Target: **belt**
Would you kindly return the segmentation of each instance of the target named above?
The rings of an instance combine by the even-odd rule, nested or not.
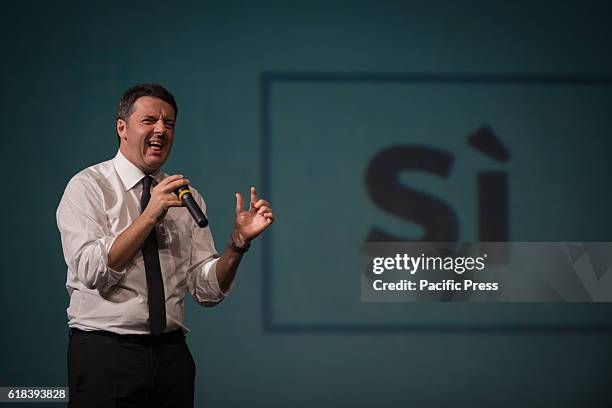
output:
[[[79,334],[102,336],[144,345],[167,344],[176,344],[185,341],[185,336],[182,331],[179,329],[159,335],[147,334],[120,334],[112,332],[99,330],[87,331],[76,328],[70,328],[70,335]]]

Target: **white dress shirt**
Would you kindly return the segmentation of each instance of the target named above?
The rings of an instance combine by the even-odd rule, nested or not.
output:
[[[147,291],[144,262],[140,250],[122,271],[116,271],[108,267],[107,256],[117,236],[130,226],[141,213],[140,204],[144,173],[118,152],[115,158],[92,166],[78,173],[69,181],[57,210],[57,223],[60,231],[64,257],[67,265],[67,287],[71,302],[67,310],[70,327],[86,330],[104,330],[122,334],[149,334]],[[156,225],[161,269],[165,290],[167,332],[180,328],[185,332],[189,331],[183,323],[185,290],[202,306],[214,306],[226,296],[219,286],[216,276],[216,264],[218,257],[209,227],[199,228],[185,207],[174,207],[169,209],[163,220]],[[206,207],[201,195],[191,186],[194,198],[206,214]],[[169,175],[159,171],[151,176],[158,182]]]

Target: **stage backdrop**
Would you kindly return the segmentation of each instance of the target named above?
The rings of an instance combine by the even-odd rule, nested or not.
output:
[[[361,303],[359,258],[365,241],[612,241],[612,190],[609,186],[612,119],[612,8],[607,2],[577,1],[433,1],[424,2],[276,2],[110,3],[21,3],[3,11],[0,99],[4,133],[1,255],[2,333],[0,339],[0,386],[61,386],[66,384],[66,273],[54,214],[68,179],[86,166],[112,158],[116,154],[115,110],[122,91],[139,82],[159,82],[175,94],[179,107],[175,143],[165,171],[186,174],[207,200],[210,223],[219,250],[223,249],[232,228],[235,190],[247,194],[251,184],[272,202],[277,221],[244,258],[232,295],[216,308],[204,310],[187,298],[188,341],[197,364],[197,406],[330,406],[518,406],[609,405],[607,386],[612,356],[612,307],[608,304],[560,304]]]

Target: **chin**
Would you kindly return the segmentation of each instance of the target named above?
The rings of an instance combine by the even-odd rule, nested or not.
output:
[[[156,160],[152,160],[145,162],[145,164],[147,167],[153,171],[155,171],[157,170],[165,163],[166,159],[164,158],[162,159]]]

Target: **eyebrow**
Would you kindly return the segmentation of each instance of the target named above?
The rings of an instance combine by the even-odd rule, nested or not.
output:
[[[141,119],[146,120],[150,119],[154,120],[157,120],[158,118],[157,116],[151,115],[146,115]],[[165,117],[164,115],[163,120],[167,122],[169,121],[174,122],[175,120],[174,118],[166,116]]]

